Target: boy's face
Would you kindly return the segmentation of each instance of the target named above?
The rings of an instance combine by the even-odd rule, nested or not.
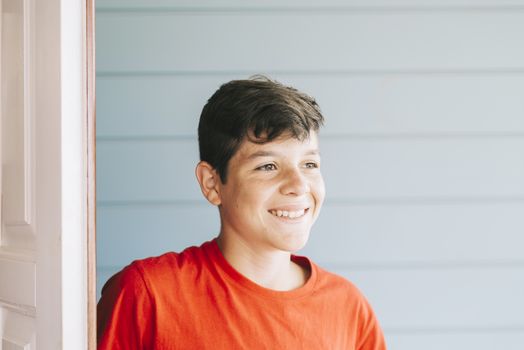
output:
[[[228,239],[237,239],[243,244],[258,252],[279,250],[293,252],[303,247],[307,241],[312,225],[318,216],[324,199],[325,189],[320,169],[320,159],[317,133],[312,131],[308,139],[301,141],[286,135],[264,144],[253,143],[248,140],[243,141],[236,154],[230,159],[226,184],[218,183],[218,190],[222,228],[222,234],[228,235]]]

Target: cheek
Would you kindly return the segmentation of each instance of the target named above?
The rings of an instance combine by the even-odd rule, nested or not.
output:
[[[232,189],[229,194],[229,206],[236,212],[245,212],[245,215],[247,215],[254,210],[258,210],[260,206],[264,203],[266,196],[266,192],[261,189],[255,181],[250,183],[244,184],[242,186],[238,186]]]
[[[322,175],[318,175],[318,177],[316,177],[312,183],[312,191],[314,194],[319,205],[322,204],[323,200],[324,200],[326,191],[325,188],[325,183],[324,183]]]

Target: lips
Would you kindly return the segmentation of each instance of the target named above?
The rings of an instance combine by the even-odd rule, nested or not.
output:
[[[309,209],[310,208],[307,208],[303,209],[295,210],[275,209],[269,210],[269,214],[270,213],[275,216],[279,217],[288,218],[292,219],[299,218],[305,215]]]

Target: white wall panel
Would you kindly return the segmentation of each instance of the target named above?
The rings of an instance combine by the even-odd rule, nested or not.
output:
[[[190,206],[177,205],[173,206],[131,206],[99,207],[97,215],[99,230],[97,243],[98,261],[98,266],[125,266],[133,260],[161,254],[167,251],[180,251],[191,245],[199,245],[203,242],[211,239],[217,235],[220,228],[217,208],[213,207],[202,199],[202,204]],[[125,244],[125,249],[113,249]]]
[[[283,9],[293,8],[296,9],[314,9],[330,7],[345,8],[385,8],[403,8],[407,7],[428,8],[452,7],[516,6],[524,5],[523,0],[395,0],[391,1],[385,0],[325,0],[321,3],[317,0],[288,0],[284,1],[274,0],[259,1],[257,0],[222,0],[218,3],[214,0],[200,0],[196,1],[192,0],[97,0],[97,10],[112,9],[138,9],[171,8],[177,9],[192,8],[219,8],[264,9],[270,8]]]
[[[300,253],[313,257],[319,262],[337,265],[389,267],[387,266],[422,267],[433,264],[445,266],[470,262],[485,265],[517,261],[524,262],[524,251],[521,246],[524,232],[524,202],[508,203],[493,203],[488,201],[479,203],[403,204],[361,205],[325,205],[311,235],[307,247]]]
[[[456,266],[448,268],[402,269],[375,269],[334,270],[356,284],[367,296],[385,329],[435,330],[442,329],[517,329],[524,330],[524,304],[522,300],[524,293],[524,264],[511,267],[495,268],[481,268]]]
[[[429,139],[422,137],[413,139],[376,139],[372,138],[364,140],[324,140],[321,145],[323,168],[327,185],[328,197],[336,199],[352,198],[377,199],[396,197],[401,198],[447,197],[510,196],[523,196],[524,189],[524,140],[519,138],[511,139],[469,139],[457,138]]]
[[[195,167],[198,161],[198,152],[195,140],[158,140],[154,142],[98,142],[97,149],[98,154],[97,161],[97,197],[98,201],[141,200],[168,200],[201,199],[201,194],[194,172]],[[113,180],[118,177],[118,181]]]
[[[524,339],[524,330],[507,331],[505,330],[470,330],[458,331],[450,328],[450,330],[439,332],[415,332],[389,333],[386,330],[386,336],[389,350],[405,350],[410,349],[417,350],[421,349],[428,350],[468,350],[472,349],[479,350],[491,350],[495,349],[514,350],[521,350]]]
[[[524,69],[524,48],[521,34],[524,30],[524,11],[484,13],[424,12],[406,13],[398,12],[358,13],[334,11],[330,13],[226,13],[222,14],[161,12],[153,13],[100,13],[97,18],[97,30],[105,35],[97,35],[97,68],[100,72],[153,71],[243,71],[257,72],[278,71],[305,71],[390,70],[397,71],[440,70]]]
[[[469,139],[426,139],[422,138],[408,139],[334,139],[328,138],[321,141],[322,167],[327,186],[328,198],[339,200],[348,199],[380,200],[396,197],[403,199],[433,197],[441,198],[471,196],[475,197],[524,196],[524,140],[519,138]],[[114,142],[98,142],[98,201],[144,200],[161,201],[178,200],[197,200],[202,197],[194,175],[194,168],[198,160],[196,140],[168,140],[161,139],[152,141]]]
[[[341,134],[359,135],[366,134],[394,135],[415,134],[507,134],[524,133],[524,74],[416,74],[410,75],[394,74],[372,75],[346,74],[323,75],[307,74],[272,74],[273,78],[299,88],[315,97],[322,109],[326,119],[326,124],[321,133],[326,135]],[[203,105],[218,87],[226,81],[248,77],[241,74],[218,74],[214,75],[202,75],[102,76],[98,78],[97,85],[98,122],[97,127],[98,137],[106,138],[117,137],[152,137],[160,135],[181,136],[196,135],[198,121]]]

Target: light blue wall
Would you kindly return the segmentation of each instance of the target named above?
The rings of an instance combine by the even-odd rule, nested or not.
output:
[[[202,198],[192,171],[198,159],[196,129],[202,105],[221,83],[261,72],[316,96],[328,121],[321,134],[323,171],[327,186],[327,201],[307,247],[302,251],[323,266],[354,281],[370,299],[384,327],[391,350],[447,349],[521,349],[524,342],[524,97],[524,1],[469,0],[269,1],[97,0],[97,87],[98,285],[131,260],[182,248],[214,237],[219,227],[217,212]]]

